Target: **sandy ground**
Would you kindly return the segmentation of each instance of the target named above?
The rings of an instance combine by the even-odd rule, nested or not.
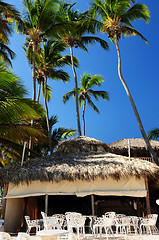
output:
[[[155,235],[118,235],[113,237],[108,235],[108,240],[159,240],[159,234]],[[91,235],[87,234],[89,235],[86,235],[86,238],[82,239],[79,240],[95,240],[93,239],[101,240],[105,240],[107,239],[106,236],[101,238],[95,238]],[[30,236],[30,240],[42,240],[41,237],[34,235],[35,236]],[[57,238],[57,240],[68,240],[68,238],[66,237],[59,237],[61,238]],[[10,238],[13,240],[15,240],[18,238],[15,236]],[[74,236],[73,239],[74,240],[78,239]],[[22,240],[26,240],[24,237]],[[51,236],[49,239],[51,240]]]

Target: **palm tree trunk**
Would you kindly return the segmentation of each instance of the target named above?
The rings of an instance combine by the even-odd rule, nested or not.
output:
[[[83,136],[85,136],[85,112],[86,104],[86,100],[84,101],[83,110],[82,116],[83,126]]]
[[[32,100],[35,101],[36,101],[36,71],[35,67],[36,55],[36,44],[34,40],[33,43],[33,60],[32,58],[33,66],[33,95]],[[32,150],[33,148],[33,144],[32,139],[30,136],[29,145],[29,151],[31,148]],[[34,119],[32,119],[31,122],[31,127],[33,127],[34,123]],[[31,153],[30,151],[28,153],[28,157],[30,160],[31,156]]]
[[[36,44],[34,40],[33,43],[33,99],[32,97],[33,101],[36,101],[36,71],[35,67],[36,57]]]
[[[49,146],[50,150],[50,154],[52,154],[53,150],[52,151],[52,147],[51,132],[49,122],[49,113],[48,109],[46,95],[47,97],[47,78],[48,77],[44,76],[44,100],[45,104],[46,116],[46,120],[48,132]]]
[[[41,90],[41,81],[38,85],[38,91],[37,102],[39,103],[40,96]]]
[[[157,157],[150,144],[146,134],[142,123],[137,109],[131,94],[129,89],[122,75],[121,70],[121,58],[119,46],[117,36],[115,36],[115,43],[117,51],[118,57],[118,71],[119,77],[123,85],[129,99],[135,115],[136,117],[139,128],[144,139],[147,146],[149,152],[154,162],[158,165],[159,165],[159,162]]]
[[[70,45],[71,59],[72,66],[75,82],[75,91],[76,95],[75,93],[76,105],[76,113],[77,119],[78,133],[79,138],[81,135],[81,129],[80,122],[79,111],[78,96],[78,88],[77,79],[77,75],[75,69],[73,57],[73,50],[71,46]]]

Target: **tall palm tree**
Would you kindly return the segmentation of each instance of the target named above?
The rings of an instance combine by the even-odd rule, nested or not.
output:
[[[44,83],[43,81],[44,89],[44,98],[46,113],[46,120],[47,124],[49,141],[51,155],[53,150],[52,148],[51,133],[51,131],[49,125],[49,113],[47,103],[47,92],[48,88],[47,83],[48,78],[55,80],[63,80],[61,81],[66,82],[70,79],[69,74],[60,68],[64,67],[66,65],[71,65],[71,59],[69,55],[62,56],[62,52],[64,52],[66,48],[65,43],[54,40],[51,40],[46,43],[44,43],[44,47],[41,51],[37,57],[36,61],[36,65],[37,71],[38,72],[43,75]],[[77,60],[75,60],[76,62],[76,67],[77,65]]]
[[[43,107],[29,99],[25,98],[26,93],[27,93],[24,87],[16,76],[10,71],[0,62],[0,113],[1,111],[0,118],[0,147],[3,152],[2,156],[3,155],[9,154],[10,158],[13,154],[15,159],[19,158],[22,153],[23,141],[28,141],[30,135],[32,138],[35,143],[40,139],[46,139],[45,135],[42,133],[41,128],[31,128],[29,123],[31,118],[39,119],[45,117]]]
[[[45,31],[51,26],[53,17],[55,14],[57,0],[23,0],[24,8],[24,12],[22,16],[22,21],[21,23],[17,25],[17,31],[21,33],[26,35],[29,42],[29,46],[32,48],[33,52],[32,58],[33,70],[33,99],[35,102],[36,98],[36,72],[35,67],[36,53],[39,46],[42,41],[46,41],[45,35]]]
[[[13,25],[12,22],[15,21],[20,21],[20,13],[15,9],[13,5],[3,2],[5,1],[0,1],[0,58],[6,62],[7,64],[11,65],[11,59],[13,59],[15,55],[15,54],[8,46],[9,41],[9,37],[12,33],[13,29]]]
[[[57,0],[23,0],[24,8],[25,8],[22,17],[22,21],[17,26],[17,31],[21,33],[26,35],[29,43],[30,48],[32,48],[33,53],[32,57],[33,73],[33,98],[32,98],[35,102],[36,98],[36,72],[35,65],[36,57],[36,53],[42,41],[46,41],[45,34],[46,29],[47,29],[52,25],[53,17],[55,14]],[[30,138],[30,150],[33,146],[32,145],[32,141]],[[32,126],[34,125],[34,121],[32,118],[31,122]]]
[[[135,104],[130,91],[123,77],[121,69],[121,58],[119,46],[119,40],[123,37],[127,36],[136,35],[140,37],[147,43],[147,41],[143,35],[139,32],[132,26],[132,22],[137,20],[142,19],[147,23],[150,17],[148,7],[144,4],[139,3],[135,4],[135,0],[129,1],[131,0],[94,0],[91,4],[91,9],[90,11],[93,18],[97,15],[98,17],[96,24],[99,28],[101,28],[103,33],[107,33],[107,34],[111,41],[115,43],[116,48],[118,57],[118,71],[119,77],[127,94],[131,104],[139,126],[142,135],[144,139],[150,153],[155,163],[159,165],[158,159],[153,150],[149,142],[143,126],[142,122]]]
[[[86,73],[81,76],[81,80],[80,82],[81,84],[78,90],[79,97],[79,101],[81,108],[83,104],[82,122],[83,120],[83,136],[85,136],[85,114],[86,104],[87,102],[89,106],[93,108],[93,110],[97,112],[98,113],[100,113],[98,108],[97,107],[93,102],[91,98],[93,97],[94,98],[98,101],[99,101],[99,98],[109,101],[109,95],[107,91],[95,90],[92,89],[92,87],[99,86],[99,87],[101,86],[101,82],[104,82],[104,80],[102,76],[100,75],[96,75],[92,76],[91,74],[86,74]],[[69,100],[72,95],[74,98],[76,93],[74,88],[73,90],[67,93],[63,96],[63,100],[65,104],[68,100]]]
[[[79,113],[78,96],[78,83],[76,71],[73,56],[74,56],[73,52],[73,48],[80,48],[87,52],[88,52],[86,45],[93,44],[93,43],[98,42],[107,51],[109,47],[107,42],[102,39],[98,37],[92,36],[86,36],[86,33],[88,33],[92,31],[91,25],[87,24],[89,23],[88,15],[89,16],[87,12],[83,13],[79,13],[79,12],[73,9],[73,8],[75,4],[68,4],[65,2],[60,2],[59,6],[59,10],[56,17],[58,22],[57,27],[50,28],[48,32],[49,36],[54,36],[60,40],[63,41],[70,50],[73,74],[74,74],[75,86],[76,96],[75,94],[76,102],[76,111],[77,121],[78,131],[78,135],[81,136],[81,130]]]

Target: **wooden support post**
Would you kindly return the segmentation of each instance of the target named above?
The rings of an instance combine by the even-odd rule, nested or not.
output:
[[[5,217],[6,203],[7,199],[4,199],[4,196],[5,198],[8,192],[8,184],[6,184],[5,186],[4,184],[3,193],[2,204],[1,217],[3,219],[5,219]]]
[[[94,195],[92,193],[91,197],[91,201],[92,209],[92,215],[95,216],[95,210],[94,199]]]
[[[146,200],[146,205],[147,215],[150,214],[151,214],[150,202],[149,191],[148,183],[148,179],[146,176],[145,181],[145,185],[147,193]]]
[[[128,139],[128,153],[129,161],[131,160],[131,156],[130,147],[131,149],[130,143],[130,139]]]
[[[140,200],[138,196],[137,198],[137,215],[139,218],[140,214]]]
[[[48,216],[48,194],[46,194],[45,197],[45,212]]]

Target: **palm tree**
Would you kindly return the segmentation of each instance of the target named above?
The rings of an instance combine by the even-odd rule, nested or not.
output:
[[[11,60],[9,59],[13,59],[15,55],[15,53],[7,46],[9,42],[9,37],[12,33],[13,29],[12,21],[20,21],[20,13],[11,5],[2,1],[0,1],[0,58],[6,62],[7,64],[11,65]]]
[[[3,155],[7,155],[16,159],[20,157],[22,153],[23,143],[24,141],[28,142],[29,136],[32,136],[33,141],[37,143],[38,139],[46,139],[45,135],[42,133],[42,129],[37,124],[36,128],[31,128],[29,123],[31,118],[39,119],[45,117],[44,111],[41,105],[38,104],[29,99],[25,98],[24,97],[27,93],[24,87],[16,76],[10,71],[0,62],[0,113],[1,111],[0,120],[0,147],[3,152],[2,156]]]
[[[27,36],[27,40],[29,43],[30,48],[32,48],[33,53],[32,57],[33,73],[33,98],[32,98],[35,102],[36,98],[36,71],[35,67],[36,55],[38,49],[42,41],[46,41],[45,34],[46,29],[50,27],[52,25],[53,17],[55,12],[57,0],[23,0],[23,2],[25,9],[23,15],[22,21],[17,25],[17,31]],[[32,141],[30,138],[30,150],[33,146],[32,145]],[[32,126],[34,125],[34,121],[32,118],[31,122]]]
[[[50,149],[51,154],[52,154],[52,150],[51,131],[49,125],[49,113],[47,103],[48,90],[47,81],[48,78],[55,80],[62,80],[63,82],[67,82],[70,78],[67,72],[63,71],[64,70],[60,69],[66,65],[70,65],[71,64],[71,60],[70,56],[66,55],[64,56],[63,57],[61,53],[65,51],[66,47],[64,43],[55,40],[51,40],[46,43],[44,43],[44,47],[41,51],[37,57],[36,62],[37,73],[40,73],[36,75],[42,74],[41,77],[43,77],[44,94],[44,98],[46,113],[46,120],[47,124],[49,141]],[[76,65],[76,67],[78,63],[77,60],[75,60]]]
[[[78,90],[79,97],[79,101],[81,108],[83,104],[82,122],[83,120],[83,136],[85,136],[85,117],[86,101],[91,108],[98,113],[100,113],[98,108],[97,107],[93,102],[91,98],[93,97],[94,98],[98,101],[100,97],[101,98],[109,101],[109,95],[107,91],[103,91],[93,90],[92,87],[97,86],[101,86],[101,82],[104,82],[104,80],[102,76],[100,75],[96,75],[92,76],[91,74],[86,74],[86,73],[81,76],[81,82],[80,80],[81,85]],[[68,100],[69,100],[72,95],[74,98],[76,93],[74,88],[73,90],[67,93],[63,96],[63,100],[65,104]]]
[[[55,14],[57,0],[23,0],[23,3],[25,8],[22,21],[17,27],[17,31],[21,33],[26,35],[29,42],[29,45],[32,49],[33,53],[32,57],[33,57],[32,61],[33,67],[33,99],[35,102],[36,98],[36,74],[35,65],[36,57],[36,53],[40,44],[42,41],[46,41],[45,34],[46,29],[48,29],[51,25],[53,20],[52,19]]]
[[[6,3],[2,1],[0,1],[0,40],[8,44],[9,42],[9,37],[11,34],[13,29],[12,28],[12,21],[20,21],[20,13],[15,9],[13,5]]]
[[[144,36],[140,33],[133,27],[131,22],[133,22],[137,20],[142,19],[147,23],[150,17],[148,7],[144,4],[139,3],[135,4],[135,0],[129,1],[131,0],[95,0],[91,5],[91,9],[90,11],[93,18],[97,15],[100,19],[96,20],[96,25],[101,28],[103,33],[107,33],[107,34],[111,41],[115,43],[116,48],[118,57],[118,71],[119,77],[127,94],[131,104],[139,126],[141,132],[150,153],[154,161],[158,165],[159,163],[157,157],[154,152],[149,142],[143,126],[142,122],[135,104],[130,91],[123,77],[121,70],[121,58],[119,46],[119,41],[122,37],[127,36],[136,35],[140,37],[147,43],[147,41]],[[133,5],[130,3],[133,2]]]
[[[51,133],[52,149],[55,150],[57,146],[60,141],[65,140],[68,138],[72,137],[76,135],[76,130],[68,128],[61,127],[57,128],[55,128],[55,126],[59,121],[57,116],[55,115],[56,116],[51,116],[49,119],[49,124]],[[42,153],[44,156],[48,155],[48,153],[50,150],[50,148],[47,143],[39,143],[35,148],[36,152]],[[46,121],[42,120],[41,122],[40,120],[40,124],[45,132],[46,136],[47,134],[47,126]]]
[[[156,128],[152,129],[152,130],[148,132],[148,139],[151,140],[149,139],[154,140],[158,140],[159,138],[159,128]]]
[[[58,39],[64,42],[65,42],[66,45],[70,50],[73,74],[74,74],[75,86],[76,96],[75,94],[76,102],[76,111],[77,121],[78,131],[78,135],[81,136],[81,130],[79,113],[78,96],[78,84],[74,61],[73,56],[74,56],[73,51],[73,47],[77,48],[79,47],[85,51],[88,52],[86,46],[93,43],[98,42],[107,51],[109,47],[107,42],[98,37],[92,36],[88,36],[84,35],[92,31],[91,25],[89,26],[88,12],[83,13],[79,13],[79,12],[73,9],[73,8],[75,4],[68,4],[65,2],[60,2],[59,6],[59,10],[56,17],[57,17],[59,24],[57,24],[57,27],[50,28],[48,34],[56,37]]]

